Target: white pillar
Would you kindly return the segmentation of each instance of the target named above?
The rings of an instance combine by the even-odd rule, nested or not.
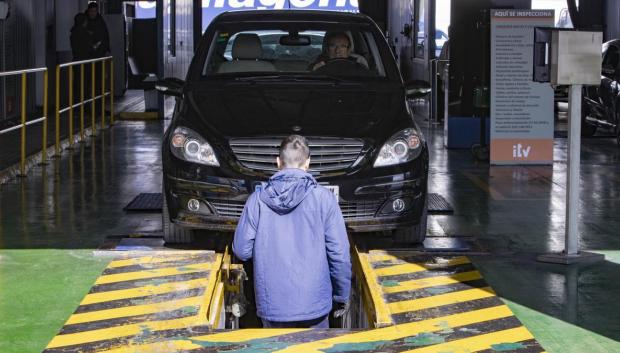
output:
[[[567,174],[566,209],[565,250],[567,255],[576,255],[579,250],[579,235],[578,231],[580,166],[581,126],[581,99],[582,85],[571,85],[569,93],[569,124]]]

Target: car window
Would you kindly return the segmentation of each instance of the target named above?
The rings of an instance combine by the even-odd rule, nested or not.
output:
[[[369,31],[354,29],[337,31],[318,27],[299,29],[252,29],[233,31],[221,30],[216,32],[215,37],[204,64],[202,72],[205,77],[220,75],[237,75],[251,73],[275,73],[318,74],[357,77],[385,77],[385,72],[374,37]]]

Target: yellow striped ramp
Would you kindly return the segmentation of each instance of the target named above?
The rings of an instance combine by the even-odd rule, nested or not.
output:
[[[204,352],[317,353],[350,352],[416,352],[490,353],[495,352],[540,353],[545,351],[484,280],[481,274],[466,256],[434,256],[408,252],[373,251],[359,254],[355,249],[353,261],[356,276],[363,281],[363,295],[366,300],[371,329],[362,330],[268,329],[214,330],[198,312],[206,313],[202,308],[212,299],[206,294],[197,294],[205,289],[212,294],[218,285],[214,274],[221,260],[218,254],[171,254],[168,259],[144,257],[114,260],[107,268],[58,335],[50,343],[46,352],[112,352],[117,353]],[[170,294],[179,292],[187,294],[179,297]],[[140,274],[140,267],[152,275]]]

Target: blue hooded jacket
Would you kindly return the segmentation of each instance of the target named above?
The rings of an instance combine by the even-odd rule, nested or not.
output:
[[[332,307],[332,300],[343,303],[348,301],[350,292],[351,268],[349,246],[345,225],[337,200],[330,191],[319,185],[311,175],[300,169],[284,169],[273,176],[252,194],[247,201],[234,236],[233,252],[242,262],[253,258],[255,292],[258,316],[266,320],[279,322],[302,321],[319,318],[329,313]]]

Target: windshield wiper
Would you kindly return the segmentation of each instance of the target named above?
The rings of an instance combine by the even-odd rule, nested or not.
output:
[[[274,81],[289,82],[324,82],[333,83],[350,82],[352,81],[338,77],[326,75],[301,75],[297,74],[293,75],[287,74],[282,75],[269,75],[251,76],[239,77],[235,78],[235,81],[240,82],[270,82]]]

